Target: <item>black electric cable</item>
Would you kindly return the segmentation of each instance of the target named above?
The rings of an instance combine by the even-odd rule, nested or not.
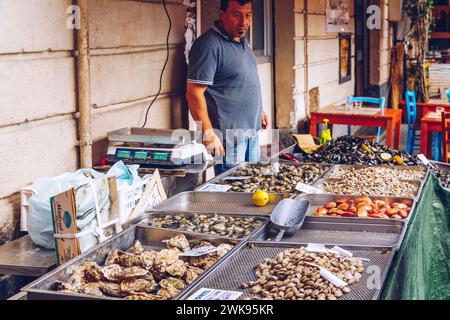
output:
[[[172,21],[169,13],[167,7],[166,0],[163,0],[163,6],[166,14],[169,21],[169,29],[167,34],[166,43],[166,59],[163,68],[161,72],[159,83],[159,89],[153,100],[151,102],[147,109],[145,117],[145,121],[143,125],[142,124],[142,128],[145,128],[146,125],[148,120],[148,115],[151,108],[155,102],[158,98],[162,90],[162,84],[164,73],[168,63],[170,56],[170,48],[169,44],[170,36],[172,28]]]

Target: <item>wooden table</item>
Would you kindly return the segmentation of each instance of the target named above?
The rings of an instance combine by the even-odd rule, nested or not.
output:
[[[422,116],[421,123],[421,137],[420,152],[425,155],[429,159],[433,159],[432,144],[432,132],[442,132],[442,121],[440,116],[437,116],[437,112],[427,112],[423,118]]]
[[[382,127],[386,127],[386,145],[391,148],[394,144],[394,148],[398,150],[400,143],[400,132],[402,120],[402,110],[398,109],[386,109],[382,110],[378,108],[369,108],[365,107],[361,109],[349,109],[344,106],[337,106],[333,105],[316,112],[311,112],[310,129],[310,134],[317,137],[317,125],[323,123],[323,119],[328,119],[331,126],[335,124],[344,125],[367,126]]]
[[[426,102],[418,102],[416,103],[417,111],[417,118],[420,119],[425,116],[428,112],[436,112],[436,108],[439,107],[443,107],[445,108],[445,112],[450,112],[450,104],[447,100],[437,99],[431,99]],[[401,108],[405,110],[406,106],[406,102],[404,101],[403,100],[400,104]],[[405,111],[405,122],[407,122],[406,116],[407,114]]]

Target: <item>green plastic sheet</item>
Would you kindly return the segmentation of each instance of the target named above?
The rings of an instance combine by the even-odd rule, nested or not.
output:
[[[425,185],[420,199],[412,216],[402,244],[395,257],[383,289],[382,299],[387,300],[450,300],[450,294],[450,243],[449,239],[450,211],[450,192],[440,186],[436,178],[431,174]]]

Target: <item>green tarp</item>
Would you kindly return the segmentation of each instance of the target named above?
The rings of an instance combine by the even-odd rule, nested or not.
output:
[[[450,300],[450,245],[449,236],[450,214],[450,192],[440,187],[436,178],[430,175],[424,187],[421,198],[417,205],[409,224],[403,243],[396,255],[385,283],[382,298],[386,300],[396,300],[400,299],[411,300]]]

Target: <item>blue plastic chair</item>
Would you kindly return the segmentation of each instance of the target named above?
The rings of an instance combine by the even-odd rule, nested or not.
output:
[[[383,97],[379,98],[363,97],[356,97],[350,96],[349,98],[348,96],[348,101],[350,104],[354,104],[356,102],[360,101],[364,103],[374,104],[378,105],[381,109],[385,109],[385,98]],[[380,142],[381,132],[382,127],[378,127],[377,132],[377,140],[378,144]],[[351,135],[351,126],[348,126],[348,135]]]
[[[414,154],[414,150],[418,150],[420,147],[420,142],[416,138],[420,139],[420,135],[416,136],[416,131],[421,129],[416,125],[417,119],[417,113],[416,96],[414,91],[406,91],[405,95],[407,116],[408,124],[408,128],[407,145],[406,152],[411,155]],[[433,137],[433,154],[435,160],[439,161],[441,156],[440,147],[440,136],[438,132],[434,132]]]
[[[450,89],[447,89],[446,92],[449,103],[450,101]]]

